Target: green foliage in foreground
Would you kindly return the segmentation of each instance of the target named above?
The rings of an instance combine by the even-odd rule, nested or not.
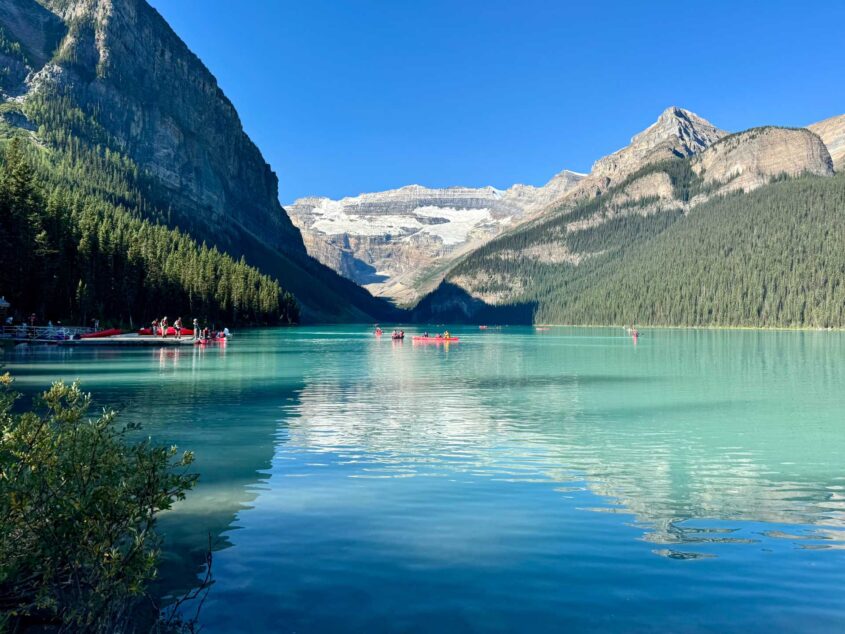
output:
[[[604,200],[591,200],[570,213],[564,213],[504,235],[472,253],[455,267],[447,279],[463,276],[473,280],[476,292],[509,294],[508,305],[535,305],[534,321],[542,323],[781,327],[845,327],[845,174],[830,178],[810,176],[778,180],[753,192],[716,197],[684,214],[675,209],[643,216],[633,212],[582,231],[568,232],[565,225],[575,220],[602,212]],[[703,192],[701,185],[680,160],[652,166],[648,169],[667,171],[681,199]],[[579,264],[545,262],[524,252],[538,246],[549,252],[562,247],[583,257]],[[602,198],[612,199],[613,190]]]
[[[210,320],[257,323],[297,322],[300,309],[291,294],[283,291],[275,280],[215,249],[195,243],[187,234],[135,217],[123,206],[86,192],[84,186],[73,190],[63,185],[49,185],[40,177],[47,169],[36,170],[32,164],[39,164],[37,152],[16,137],[8,144],[0,171],[0,289],[15,308],[24,314],[33,311],[47,318],[86,321],[97,316],[111,321],[143,323],[155,316],[197,316]]]
[[[146,599],[145,586],[155,575],[160,541],[155,531],[156,516],[179,499],[193,486],[197,477],[184,471],[194,459],[189,452],[178,456],[175,448],[156,447],[148,441],[130,443],[126,435],[130,428],[117,428],[114,412],[106,411],[93,420],[87,416],[92,399],[76,385],[56,383],[36,401],[36,410],[16,415],[12,408],[17,395],[10,391],[11,379],[3,375],[0,397],[0,596],[0,630],[36,623],[52,624],[64,632],[121,632]]]

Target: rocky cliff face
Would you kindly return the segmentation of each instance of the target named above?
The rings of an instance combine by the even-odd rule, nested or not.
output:
[[[542,187],[516,185],[506,190],[458,187],[435,189],[412,185],[393,190],[350,197],[337,201],[324,198],[303,198],[286,207],[294,223],[301,229],[309,254],[343,275],[365,286],[375,294],[386,296],[400,303],[409,303],[441,281],[436,270],[445,268],[455,258],[482,244],[535,213],[576,186],[583,176],[564,170]]]
[[[647,164],[670,158],[684,158],[700,153],[728,133],[713,126],[710,122],[687,110],[673,106],[664,110],[655,123],[633,137],[628,146],[600,159],[594,164],[590,176],[607,179],[611,183],[616,182]]]
[[[839,115],[808,126],[808,129],[818,135],[825,144],[830,154],[833,161],[834,169],[838,172],[845,170],[845,115]]]
[[[722,193],[741,189],[746,192],[768,183],[774,178],[783,176],[792,177],[805,173],[828,176],[833,174],[833,164],[827,148],[817,135],[805,129],[794,129],[767,127],[752,129],[723,138],[692,160],[692,168],[703,180],[705,185],[714,186]]]
[[[277,200],[278,180],[250,139],[244,133],[237,113],[209,71],[175,34],[159,14],[142,0],[41,0],[40,6],[31,0],[5,0],[2,15],[4,27],[27,46],[33,67],[25,81],[24,100],[39,96],[65,98],[98,123],[112,148],[129,156],[155,185],[162,200],[188,217],[199,216],[207,223],[220,226],[222,231],[246,231],[277,249],[304,252],[302,242]],[[51,56],[50,46],[56,46],[56,54]]]

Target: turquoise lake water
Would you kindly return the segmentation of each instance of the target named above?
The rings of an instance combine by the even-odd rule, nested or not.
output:
[[[189,498],[161,520],[169,552],[162,568],[162,589],[174,593],[189,589],[203,572],[204,550],[212,535],[214,583],[200,617],[206,632],[297,631],[507,632],[620,631],[706,632],[845,631],[845,333],[647,330],[636,344],[620,329],[553,328],[548,331],[453,329],[462,341],[445,347],[375,339],[365,327],[242,331],[228,346],[180,350],[93,350],[50,348],[4,352],[4,362],[27,394],[54,380],[79,378],[101,405],[121,406],[124,420],[140,421],[151,437],[195,451],[202,482]]]

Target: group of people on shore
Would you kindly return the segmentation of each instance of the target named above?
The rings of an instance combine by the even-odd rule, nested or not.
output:
[[[171,327],[169,324],[167,315],[160,319],[153,319],[151,326],[151,334],[155,336],[167,337],[169,333],[169,329],[172,328],[176,339],[181,339],[183,327],[183,323],[181,317],[177,317]],[[197,319],[194,319],[194,337],[196,337],[198,330],[198,323]]]
[[[160,336],[166,338],[172,328],[174,339],[181,339],[184,329],[181,317],[177,317],[171,326],[168,321],[168,316],[159,319],[154,319],[151,324],[151,334],[154,336]],[[224,327],[222,330],[218,331],[216,327],[210,328],[207,325],[201,329],[198,318],[193,318],[192,338],[196,341],[223,338],[229,338],[231,335],[228,328]]]

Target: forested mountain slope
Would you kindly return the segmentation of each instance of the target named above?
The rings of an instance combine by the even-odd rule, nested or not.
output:
[[[581,203],[573,210],[566,208],[499,238],[467,256],[446,275],[446,283],[418,306],[416,316],[421,320],[513,321],[516,316],[543,323],[845,327],[845,176],[833,176],[830,154],[817,135],[802,129],[760,128],[722,138],[697,155],[648,164],[599,196]]]
[[[721,326],[845,327],[845,175],[830,178],[811,176],[777,182],[748,194],[737,193],[711,200],[687,215],[667,214],[662,224],[647,229],[645,235],[558,279],[542,278],[533,293],[547,297],[534,317],[539,322]],[[638,228],[632,224],[625,233],[637,233]]]
[[[180,228],[198,242],[204,241],[237,258],[245,256],[249,264],[274,277],[295,294],[307,316],[320,319],[366,319],[386,313],[386,305],[307,256],[300,236],[277,200],[277,178],[241,127],[238,115],[202,62],[190,51],[155,10],[141,0],[5,0],[0,5],[0,88],[4,127],[31,133],[33,140],[55,153],[54,170],[44,178],[73,188],[81,177],[89,193],[122,206],[135,218]]]
[[[86,192],[86,187],[55,184],[52,154],[16,138],[7,143],[0,166],[0,288],[19,319],[34,311],[39,319],[68,319],[85,325],[92,319],[102,319],[104,324],[143,325],[150,316],[171,315],[171,320],[182,314],[188,323],[193,316],[207,323],[293,323],[299,320],[299,307],[289,292],[283,291],[275,280],[215,249],[197,243],[183,233],[133,217],[126,208]]]

